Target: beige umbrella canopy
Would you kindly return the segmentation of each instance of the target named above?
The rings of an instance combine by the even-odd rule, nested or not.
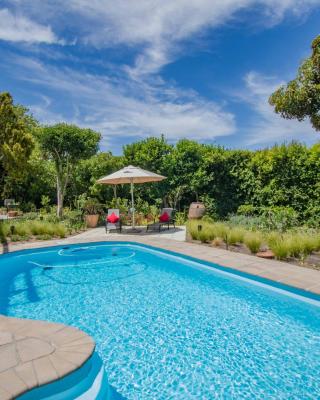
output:
[[[154,182],[161,181],[167,177],[159,175],[149,171],[144,170],[138,167],[133,166],[129,166],[125,167],[118,171],[102,178],[97,181],[98,183],[115,185],[120,184],[125,184],[127,183],[131,185],[132,212],[132,227],[135,227],[134,202],[134,183],[141,183]]]

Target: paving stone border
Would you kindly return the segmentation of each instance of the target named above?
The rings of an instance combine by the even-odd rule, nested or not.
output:
[[[0,400],[6,400],[13,399],[27,391],[59,379],[78,369],[90,358],[95,348],[95,343],[93,339],[85,333],[77,328],[61,324],[35,320],[22,319],[3,316],[0,315]]]

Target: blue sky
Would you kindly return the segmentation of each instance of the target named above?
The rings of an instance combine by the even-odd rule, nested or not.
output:
[[[146,137],[164,134],[171,143],[183,138],[220,144],[232,148],[258,148],[295,139],[311,144],[319,140],[318,134],[311,127],[309,122],[286,121],[274,114],[267,101],[273,90],[281,84],[293,78],[301,61],[310,54],[310,44],[313,38],[320,33],[320,0],[227,0],[223,1],[207,0],[117,0],[72,0],[66,1],[22,0],[0,1],[0,91],[11,91],[16,102],[26,105],[40,122],[48,124],[64,121],[92,128],[103,133],[101,148],[120,154],[122,145]]]

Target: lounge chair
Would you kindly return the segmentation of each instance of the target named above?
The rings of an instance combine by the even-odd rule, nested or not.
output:
[[[171,224],[175,229],[175,210],[172,208],[163,208],[159,217],[159,220],[147,225],[147,231],[150,230],[157,230],[160,232],[162,227],[165,226],[169,229]],[[167,218],[164,217],[168,216],[167,217]]]
[[[106,232],[109,233],[111,229],[112,230],[119,230],[120,234],[121,233],[122,227],[121,219],[120,217],[120,213],[119,209],[108,209],[108,213],[106,219]]]

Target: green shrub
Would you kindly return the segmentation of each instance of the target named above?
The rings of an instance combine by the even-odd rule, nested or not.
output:
[[[261,229],[261,230],[265,229],[265,224],[263,219],[259,216],[255,216],[237,215],[230,215],[228,220],[228,224],[231,226],[240,226],[243,228],[250,230],[254,230]]]
[[[252,216],[256,214],[257,212],[257,207],[256,207],[251,204],[242,204],[244,205],[240,205],[237,210],[237,214],[242,215],[248,216]]]
[[[24,212],[34,212],[36,211],[36,207],[34,203],[30,202],[25,202],[27,203],[22,203],[20,206],[21,210]]]
[[[200,196],[199,200],[204,203],[205,208],[206,212],[205,210],[206,215],[214,220],[216,220],[218,217],[218,209],[216,201],[214,198],[207,194]]]
[[[316,228],[320,228],[320,205],[316,204],[311,204],[307,209],[304,214],[304,219],[305,217],[308,226],[311,227]]]
[[[129,203],[128,199],[118,197],[117,199],[113,198],[110,202],[109,201],[106,205],[107,208],[115,208],[119,209],[121,214],[126,213],[127,213],[130,206],[129,207]],[[157,206],[157,211],[155,216],[156,218],[159,214],[159,211]],[[154,209],[153,211],[155,211]]]
[[[175,215],[175,222],[177,226],[181,226],[185,225],[186,219],[186,214],[183,212],[177,212]]]
[[[55,214],[49,213],[50,214],[46,214],[42,216],[42,221],[45,221],[51,223],[58,223],[60,221],[59,217]],[[63,221],[64,220],[69,218],[64,215],[63,217]]]
[[[37,219],[39,218],[39,214],[36,212],[27,212],[29,213],[24,213],[21,219],[25,220],[23,221],[28,221]]]
[[[262,237],[260,233],[258,232],[246,232],[244,236],[244,244],[248,247],[252,254],[253,252],[254,254],[258,252],[262,244]]]
[[[276,230],[282,232],[284,232],[293,227],[298,225],[298,215],[296,211],[291,207],[284,207],[275,206],[271,207],[267,207],[263,208],[261,212],[261,216],[266,229],[271,230]]]

